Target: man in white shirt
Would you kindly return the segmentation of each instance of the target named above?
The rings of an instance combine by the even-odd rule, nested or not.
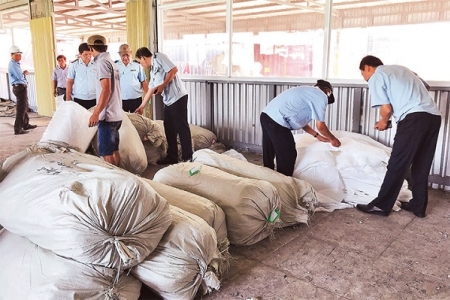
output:
[[[54,70],[52,76],[54,91],[54,96],[56,97],[62,95],[64,100],[66,99],[66,87],[67,81],[68,67],[66,64],[66,57],[63,55],[59,55],[58,54],[57,59],[58,64]]]

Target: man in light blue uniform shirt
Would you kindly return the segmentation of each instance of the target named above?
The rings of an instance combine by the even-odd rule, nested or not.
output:
[[[131,48],[126,44],[122,44],[119,48],[119,53],[121,60],[116,62],[119,68],[121,85],[122,109],[127,112],[134,113],[142,103],[142,98],[143,90],[146,94],[148,90],[148,85],[146,81],[146,76],[143,67],[138,63],[131,60]]]
[[[67,81],[68,67],[66,63],[66,57],[63,55],[59,55],[58,54],[57,59],[58,64],[54,70],[52,76],[54,91],[54,96],[56,97],[62,95],[64,100],[66,99],[66,89]]]
[[[154,93],[163,95],[164,109],[164,125],[165,133],[168,145],[167,156],[163,160],[156,162],[159,164],[174,164],[178,162],[177,134],[179,135],[182,151],[182,160],[187,161],[191,160],[193,154],[190,128],[187,119],[187,111],[188,93],[177,73],[178,69],[168,57],[162,53],[156,53],[153,55],[148,48],[142,47],[137,50],[135,56],[143,67],[151,67],[149,89],[145,96],[141,105],[136,111],[141,114],[147,103]]]
[[[328,129],[325,123],[325,113],[327,105],[334,103],[334,97],[332,87],[330,83],[324,80],[318,80],[316,87],[297,87],[286,90],[273,99],[262,111],[260,118],[263,134],[263,160],[264,166],[274,170],[275,166],[274,161],[276,157],[276,168],[278,172],[288,176],[292,176],[297,155],[294,138],[291,131],[301,129],[323,142],[330,142],[334,147],[339,147],[341,143]],[[317,132],[307,124],[313,119],[316,120],[316,126],[319,132]]]
[[[401,204],[402,209],[413,212],[416,217],[425,217],[428,200],[428,177],[435,151],[441,123],[440,111],[428,92],[424,84],[418,76],[406,67],[395,65],[386,66],[375,56],[366,56],[361,61],[360,68],[363,78],[368,81],[372,107],[380,107],[380,120],[376,123],[375,128],[381,131],[386,130],[389,119],[392,115],[397,123],[397,129],[391,154],[383,182],[377,197],[367,205],[358,204],[357,208],[363,212],[387,216],[392,210],[408,170],[411,168],[412,184],[411,182],[412,197],[410,201]]]
[[[33,129],[37,127],[36,125],[30,125],[29,122],[28,109],[28,105],[27,84],[26,75],[28,75],[28,70],[22,71],[20,65],[20,61],[22,57],[22,53],[17,46],[13,46],[10,48],[11,58],[8,68],[9,83],[11,84],[13,89],[13,93],[16,97],[16,116],[14,126],[14,132],[16,135],[21,134],[25,134],[29,132],[28,129]]]
[[[95,63],[91,60],[92,56],[90,49],[86,42],[79,45],[79,59],[72,62],[69,66],[69,70],[67,75],[67,79],[66,100],[72,100],[79,104],[85,108],[88,109],[96,105],[96,68]]]

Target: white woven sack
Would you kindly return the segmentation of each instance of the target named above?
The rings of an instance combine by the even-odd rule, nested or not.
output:
[[[119,130],[119,136],[120,140],[119,145],[120,163],[120,167],[131,172],[135,174],[142,174],[146,169],[148,165],[147,157],[146,152],[138,133],[125,112],[122,112],[122,124]]]
[[[80,105],[72,101],[65,101],[59,105],[45,131],[40,141],[41,142],[51,142],[64,144],[80,152],[85,152],[97,131],[97,127],[88,127],[90,117],[93,114]]]
[[[9,231],[26,237],[36,244],[59,255],[74,259],[80,262],[114,268],[124,269],[135,265],[141,261],[155,248],[171,221],[167,202],[148,186],[144,184],[135,176],[109,164],[96,157],[90,155],[58,148],[60,152],[54,153],[49,150],[33,146],[7,159],[2,166],[2,176],[0,184],[0,224]]]
[[[140,137],[145,149],[148,164],[156,164],[156,162],[166,156],[167,148],[167,143],[163,128],[161,128],[160,124],[154,121],[139,114],[131,113],[126,113],[132,123],[136,129]]]
[[[265,167],[256,165],[252,163],[235,158],[224,154],[220,154],[208,149],[204,149],[194,152],[193,157],[194,161],[208,165],[241,177],[251,178],[268,181],[276,188],[280,196],[281,204],[281,208],[280,217],[284,226],[291,226],[300,223],[309,223],[309,213],[313,213],[318,204],[318,201],[313,187],[306,181],[287,176]]]
[[[155,181],[143,178],[142,179],[147,183],[160,195],[166,199],[169,204],[182,209],[201,218],[216,231],[219,250],[223,251],[227,251],[229,243],[228,241],[225,215],[222,209],[215,203],[208,199],[192,193]]]
[[[48,250],[42,248],[34,244],[26,238],[9,232],[3,228],[0,232],[0,300],[26,299],[65,300],[75,299],[92,300],[104,299],[129,300],[138,299],[140,295],[141,282],[133,276],[124,273],[118,278],[116,270],[98,266],[91,266],[77,262],[71,259],[63,258]]]
[[[202,219],[179,208],[170,205],[171,212],[173,219],[172,224],[164,235],[157,248],[140,264],[132,269],[130,272],[164,299],[182,300],[193,299],[200,288],[200,294],[204,294],[220,288],[219,271],[222,259],[218,249],[215,231]]]
[[[265,238],[272,235],[275,227],[279,226],[280,197],[273,185],[266,181],[239,177],[209,166],[194,162],[192,163],[181,163],[164,168],[159,171],[155,175],[153,180],[182,189],[209,199],[214,202],[222,208],[226,216],[226,221],[228,233],[228,238],[231,244],[240,245],[252,245]]]

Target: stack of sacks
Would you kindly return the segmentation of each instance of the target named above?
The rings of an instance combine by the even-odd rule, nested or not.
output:
[[[337,209],[352,207],[357,204],[367,204],[377,196],[387,169],[387,165],[391,152],[391,148],[385,146],[369,137],[360,134],[342,131],[332,132],[341,142],[341,146],[337,148],[328,143],[321,142],[307,134],[300,134],[295,136],[297,155],[297,159],[293,176],[311,183],[318,193],[319,205],[323,210],[330,211]],[[407,182],[405,181],[398,198],[399,201],[409,201],[412,192],[407,189]],[[398,201],[393,210],[400,210]]]
[[[3,229],[0,233],[0,299],[66,299],[106,299],[129,300],[138,299],[140,295],[141,282],[133,276],[124,273],[118,277],[117,270],[100,266],[93,266],[77,262],[71,259],[63,258],[50,251],[36,245],[27,239]]]
[[[276,188],[280,196],[281,204],[281,209],[280,216],[283,226],[291,226],[300,223],[309,223],[309,213],[313,213],[318,204],[318,201],[313,187],[305,181],[281,174],[273,170],[224,154],[220,154],[208,149],[204,149],[194,152],[193,157],[194,161],[217,168],[226,172],[242,177],[251,178],[268,181]]]
[[[131,174],[104,162],[96,157],[62,148],[54,149],[54,152],[41,147],[33,146],[8,158],[3,164],[0,176],[0,224],[10,232],[26,237],[34,243],[59,255],[82,263],[123,270],[139,263],[153,251],[171,222],[170,210],[166,201],[147,185]]]
[[[156,162],[166,156],[167,148],[167,143],[166,139],[162,125],[157,122],[143,116],[139,114],[131,113],[126,113],[132,123],[134,127],[135,127],[142,142],[146,153],[148,164],[156,164]]]
[[[224,211],[216,204],[208,199],[192,193],[155,181],[142,178],[147,183],[160,195],[166,199],[169,204],[182,209],[201,218],[216,231],[219,249],[224,256],[228,256],[228,250],[229,242],[227,236],[227,231]]]
[[[280,197],[273,185],[266,181],[244,178],[239,177],[209,166],[198,163],[180,163],[159,170],[154,176],[154,180],[207,198],[214,202],[222,208],[226,216],[226,221],[228,232],[228,238],[231,244],[240,245],[252,245],[265,238],[272,235],[274,228],[279,226]]]
[[[171,212],[173,220],[171,225],[164,235],[157,248],[141,263],[132,269],[131,273],[164,299],[182,300],[193,299],[199,290],[202,295],[221,288],[219,279],[222,261],[220,252],[217,248],[217,243],[215,231],[202,219],[179,208],[171,206]]]
[[[47,127],[40,141],[41,142],[50,142],[66,146],[81,152],[86,152],[91,142],[97,131],[97,127],[88,127],[89,121],[92,114],[82,106],[72,101],[65,101],[59,106]]]

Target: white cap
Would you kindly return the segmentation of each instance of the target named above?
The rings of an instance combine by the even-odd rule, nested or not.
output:
[[[13,45],[13,46],[10,47],[10,52],[11,54],[22,53],[22,52],[18,46]]]

